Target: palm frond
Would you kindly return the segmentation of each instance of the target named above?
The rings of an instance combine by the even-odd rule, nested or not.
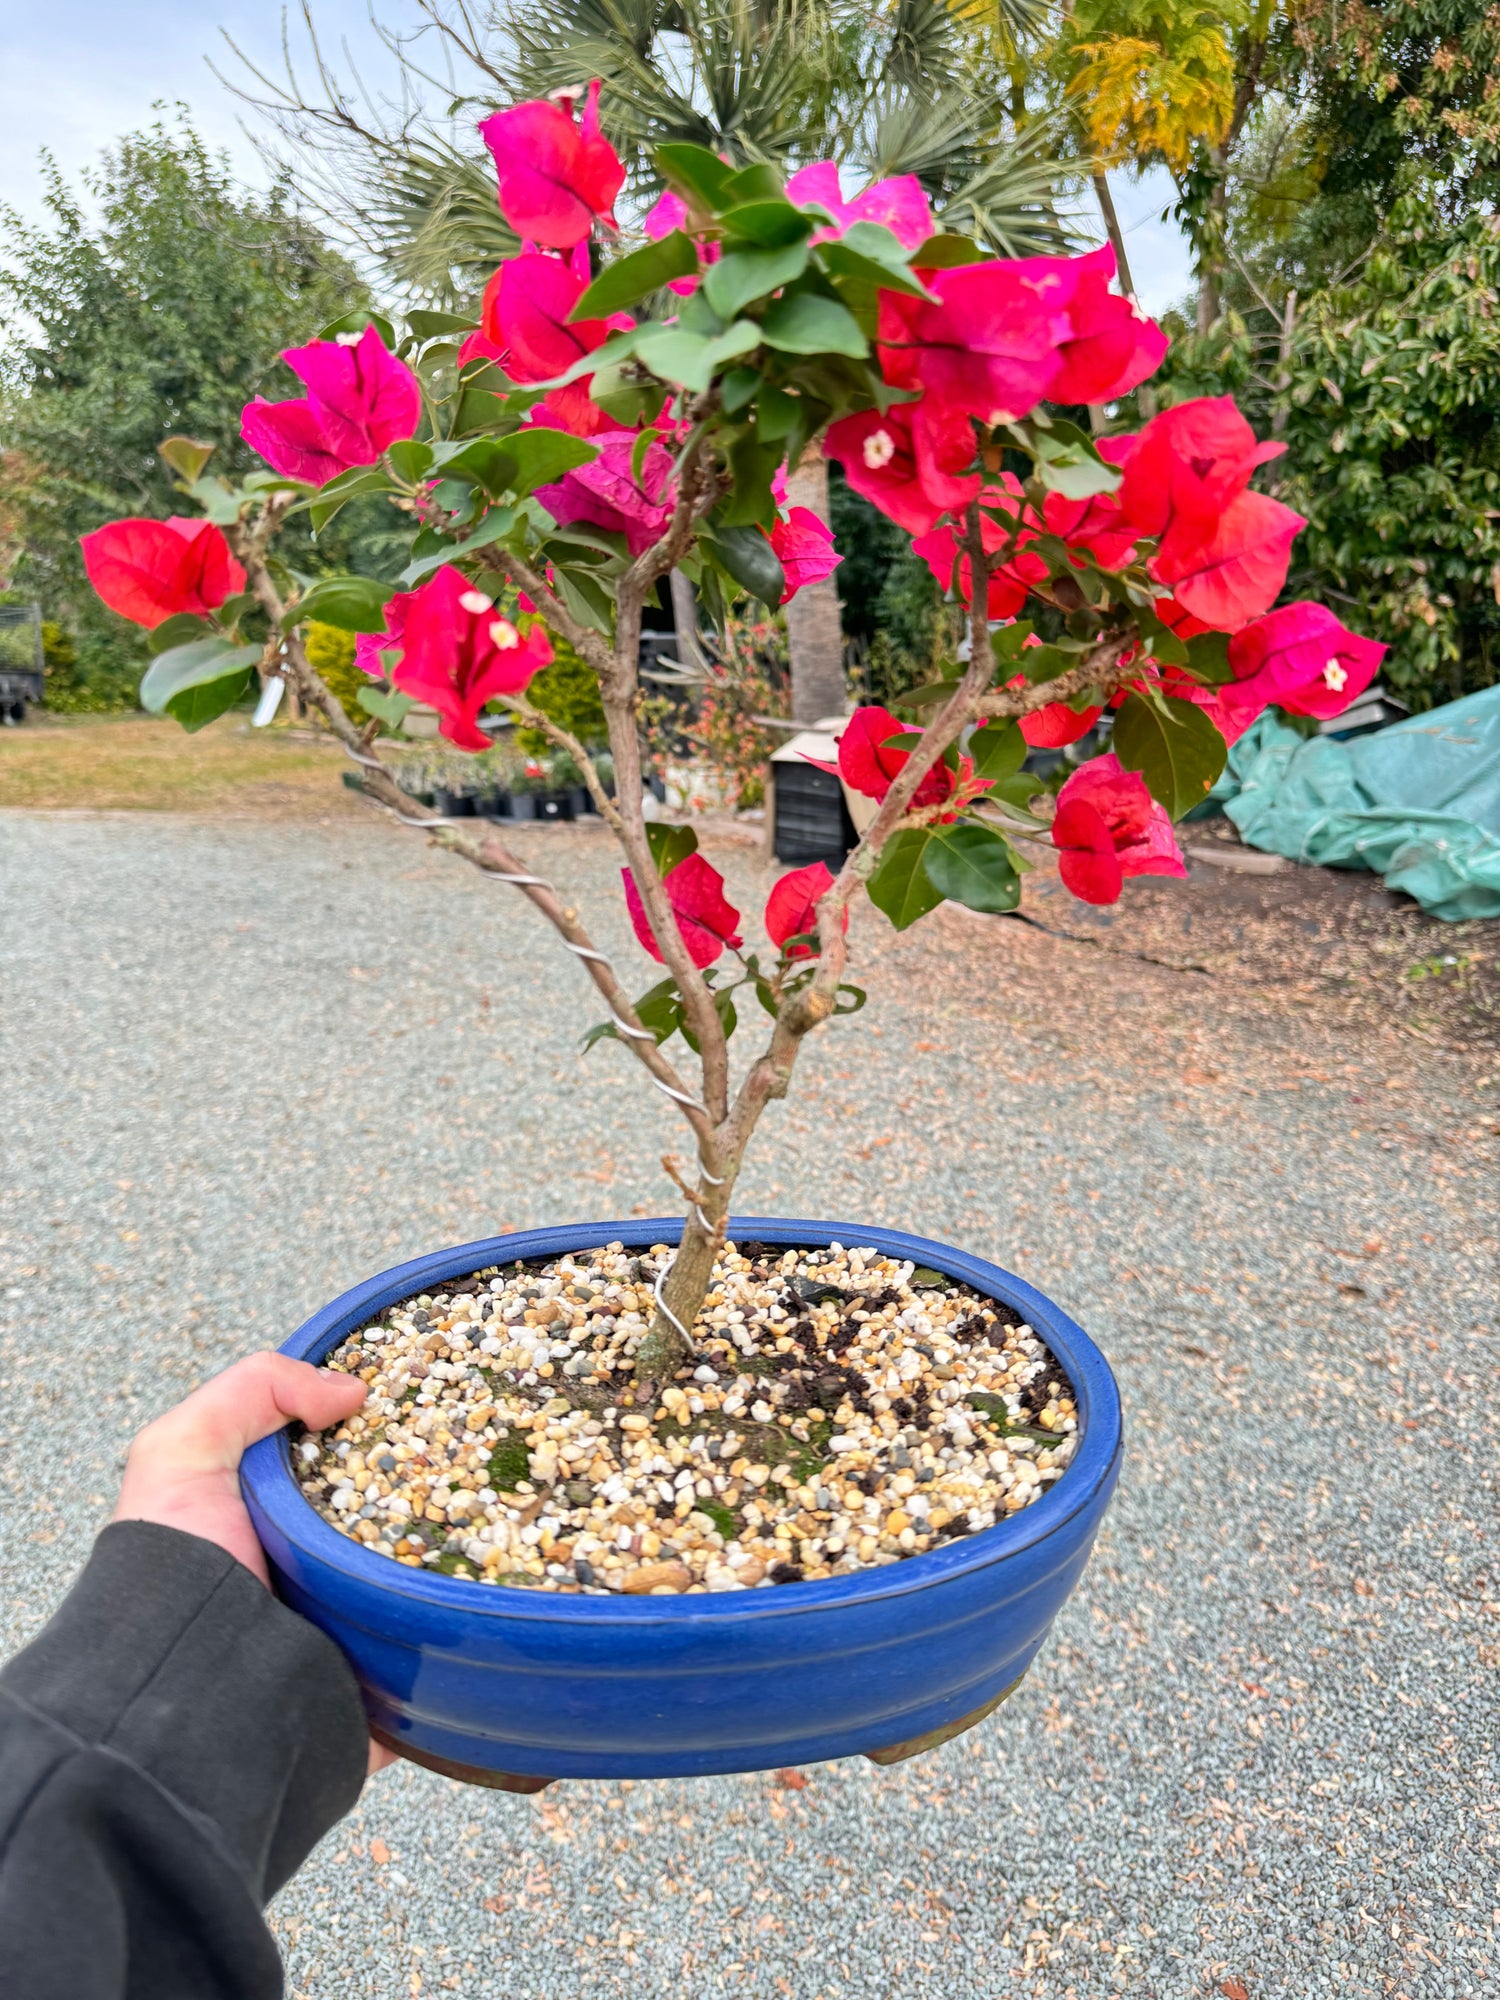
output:
[[[1016,257],[1065,253],[1073,246],[1065,220],[1059,213],[1059,189],[1071,172],[1056,152],[1058,132],[1052,120],[1039,120],[1017,136],[995,142],[980,165],[940,208],[941,220],[946,228],[973,234],[1001,256]]]

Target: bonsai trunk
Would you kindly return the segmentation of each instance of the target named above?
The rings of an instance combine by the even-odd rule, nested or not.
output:
[[[802,587],[784,609],[789,643],[793,719],[804,725],[844,713],[846,704],[840,607],[836,586],[830,578]],[[787,481],[788,504],[806,506],[827,524],[829,516],[827,467],[819,447],[812,446]]]

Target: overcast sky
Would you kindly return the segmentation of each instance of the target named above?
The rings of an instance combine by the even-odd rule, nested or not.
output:
[[[39,153],[48,148],[70,180],[112,139],[151,121],[153,101],[186,102],[204,139],[229,150],[236,170],[249,181],[263,178],[260,163],[240,121],[253,119],[206,67],[206,55],[233,71],[220,27],[257,60],[272,68],[278,66],[282,7],[274,0],[122,0],[18,0],[7,12],[0,66],[0,196],[30,218],[38,214],[41,188]],[[1176,225],[1159,219],[1172,194],[1165,174],[1135,184],[1118,174],[1111,179],[1137,282],[1147,309],[1158,311],[1181,300],[1191,284],[1186,246]],[[342,38],[377,83],[382,71],[382,52],[369,24],[367,0],[313,0],[320,32],[335,55]],[[416,11],[404,0],[385,0],[383,17],[409,26]]]

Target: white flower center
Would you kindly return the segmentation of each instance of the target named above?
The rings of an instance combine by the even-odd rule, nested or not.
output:
[[[1330,658],[1325,665],[1322,677],[1327,687],[1333,692],[1341,692],[1347,683],[1348,673],[1339,663],[1337,658]]]
[[[509,650],[515,648],[520,642],[520,636],[516,627],[509,621],[503,618],[495,621],[489,626],[489,637],[498,650]]]
[[[864,441],[862,455],[866,467],[872,471],[881,469],[891,462],[896,452],[895,441],[888,431],[881,429],[869,435]]]
[[[990,413],[988,423],[991,428],[1010,424],[1017,421],[1015,414],[1005,409],[998,408]]]
[[[493,607],[493,600],[478,590],[470,590],[462,594],[459,600],[460,607],[473,615],[481,615]]]

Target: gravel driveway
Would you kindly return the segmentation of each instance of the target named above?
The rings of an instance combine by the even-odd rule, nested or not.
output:
[[[994,2000],[1007,1995],[1473,1997],[1499,1979],[1497,1723],[1496,1055],[1439,1052],[1391,1030],[1342,1030],[1223,979],[1100,954],[1016,924],[946,912],[901,940],[866,913],[855,935],[878,1002],[810,1047],[796,1105],[776,1109],[742,1191],[744,1207],[873,1220],[954,1239],[1045,1285],[1097,1335],[1122,1378],[1131,1457],[1092,1566],[1025,1686],[992,1723],[932,1756],[885,1772],[860,1762],[811,1769],[801,1790],[763,1775],[674,1785],[568,1784],[530,1800],[460,1788],[405,1765],[383,1776],[275,1906],[294,1993],[316,2000],[454,1993],[466,2000],[641,2000],[720,1993],[816,2000]],[[105,1518],[128,1435],[211,1369],[283,1334],[336,1289],[401,1257],[510,1225],[662,1209],[658,1152],[682,1141],[614,1047],[575,1055],[581,981],[520,903],[387,826],[0,815],[3,1223],[0,1245],[0,1459],[6,1647],[36,1631]],[[561,883],[615,900],[603,836],[541,829],[529,846]],[[752,848],[715,852],[752,911],[768,880]],[[609,944],[652,976],[615,921]]]

